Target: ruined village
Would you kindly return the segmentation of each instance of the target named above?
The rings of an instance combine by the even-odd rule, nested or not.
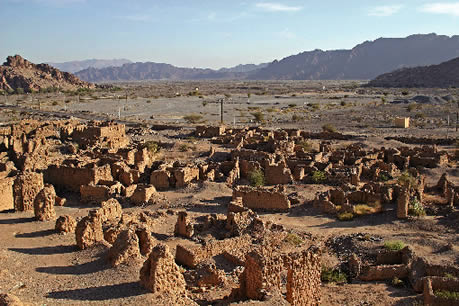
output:
[[[443,99],[441,104],[420,103],[419,97],[427,97],[426,89],[406,94],[401,90],[365,89],[350,83],[249,83],[253,97],[238,83],[195,83],[138,85],[122,84],[121,88],[110,85],[96,87],[63,74],[61,84],[71,84],[61,103],[62,93],[32,92],[39,87],[21,83],[31,94],[5,95],[0,110],[4,123],[0,128],[0,290],[0,305],[58,305],[62,304],[135,305],[459,305],[447,293],[457,293],[459,286],[459,195],[457,133],[443,114],[453,114],[454,104],[447,102],[449,90],[437,90],[435,94]],[[168,121],[163,110],[144,119],[127,113],[142,110],[144,114],[174,102]],[[9,58],[8,65],[26,69],[37,67],[17,57]],[[189,116],[180,109],[187,102],[193,110],[201,109],[200,115]],[[130,95],[148,91],[161,92],[161,97],[134,97]],[[370,114],[351,124],[349,118],[357,113]],[[253,121],[237,114],[242,107],[253,116]],[[412,110],[429,112],[423,118]],[[329,102],[306,104],[315,99]]]

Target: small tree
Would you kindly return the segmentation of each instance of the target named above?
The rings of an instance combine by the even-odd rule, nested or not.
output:
[[[258,169],[251,171],[248,176],[249,181],[251,185],[251,186],[255,187],[264,186],[265,184],[265,179],[263,171],[261,169]]]

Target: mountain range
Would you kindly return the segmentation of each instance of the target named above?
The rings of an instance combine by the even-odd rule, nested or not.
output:
[[[333,50],[329,51],[317,50],[309,51],[287,57],[281,60],[276,60],[268,64],[252,65],[242,65],[231,68],[225,68],[218,70],[195,68],[181,68],[169,64],[149,62],[141,63],[142,62],[124,64],[119,67],[108,67],[99,69],[91,67],[75,73],[80,79],[90,82],[129,81],[146,80],[185,80],[224,79],[269,80],[369,80],[380,75],[400,68],[422,66],[438,64],[459,56],[459,36],[446,36],[433,34],[412,35],[405,38],[380,38],[373,41],[367,41],[349,50]]]
[[[109,67],[118,67],[128,63],[132,63],[132,61],[125,59],[113,59],[109,60],[105,59],[88,59],[90,60],[75,61],[56,63],[49,62],[48,64],[60,70],[65,72],[74,73],[91,67],[99,69]]]

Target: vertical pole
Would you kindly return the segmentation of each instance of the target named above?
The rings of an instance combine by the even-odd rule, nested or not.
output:
[[[224,120],[224,114],[223,116],[224,109],[224,105],[223,107],[224,101],[224,99],[221,99],[220,103],[221,102],[220,112],[221,114],[221,124],[223,124]]]
[[[449,130],[450,124],[450,115],[448,115],[447,120],[447,126],[446,139],[448,139]]]

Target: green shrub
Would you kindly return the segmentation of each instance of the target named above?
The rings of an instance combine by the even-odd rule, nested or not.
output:
[[[438,290],[435,290],[434,293],[435,296],[446,299],[453,300],[459,300],[459,291]]]
[[[311,143],[305,140],[305,141],[300,142],[298,145],[302,148],[304,152],[311,152],[313,149],[313,147]]]
[[[298,105],[291,103],[293,104],[288,104],[289,109],[290,108],[294,108]]]
[[[405,243],[399,240],[394,240],[392,241],[388,241],[384,243],[384,248],[389,251],[399,251],[406,247]]]
[[[407,111],[410,112],[416,109],[416,104],[412,103],[414,104],[409,104],[407,107]]]
[[[293,114],[292,117],[292,121],[294,122],[298,122],[302,120],[303,118],[300,116],[296,114]]]
[[[202,106],[204,107],[209,103],[207,101],[202,101]]]
[[[24,89],[22,88],[16,88],[15,92],[17,93],[15,94],[24,94]]]
[[[347,281],[347,275],[343,272],[337,269],[322,267],[321,278],[322,282],[333,283],[346,283]]]
[[[326,124],[322,126],[322,130],[325,132],[334,133],[337,131],[335,127],[331,124]]]
[[[410,188],[415,187],[416,183],[416,179],[408,172],[406,171],[402,173],[400,177],[398,177],[397,182],[398,184],[407,188]]]
[[[409,95],[409,91],[405,90],[400,93],[404,96],[405,96]]]
[[[345,105],[346,107],[346,102],[345,101],[341,101],[340,104],[340,105],[344,107]]]
[[[263,113],[259,111],[260,112],[255,112],[250,114],[254,117],[255,122],[259,123],[263,123],[265,120],[264,115]]]
[[[183,117],[184,120],[189,123],[195,124],[201,122],[203,118],[203,116],[198,114],[191,114]]]
[[[421,216],[425,216],[426,214],[425,210],[422,204],[422,203],[419,202],[418,199],[414,199],[409,203],[409,207],[408,211],[409,215],[420,217]]]
[[[284,240],[285,241],[295,246],[298,246],[302,244],[303,242],[303,241],[298,235],[293,233],[289,233]]]
[[[53,101],[52,104],[52,106],[56,106],[60,104],[56,101]]]
[[[445,278],[450,279],[455,279],[454,275],[450,273],[445,273],[444,276]]]
[[[225,94],[224,95],[226,99],[227,99],[231,98],[231,94],[227,93]]]
[[[354,214],[349,212],[342,212],[337,215],[338,220],[341,221],[350,221],[354,219]]]
[[[403,280],[399,279],[398,277],[394,277],[391,282],[392,286],[397,287],[403,287],[404,285],[404,284]]]
[[[391,179],[390,175],[383,173],[382,172],[379,176],[379,180],[383,182],[386,182],[390,180]]]
[[[312,179],[315,184],[319,184],[324,182],[325,180],[326,182],[326,177],[325,172],[321,171],[317,170],[319,171],[314,171],[312,174]]]
[[[184,143],[180,145],[178,149],[180,152],[187,152],[189,150],[189,146],[186,144]]]
[[[417,113],[415,116],[416,119],[422,119],[426,118],[426,114],[422,113]]]
[[[265,184],[265,179],[263,171],[261,169],[257,169],[252,171],[251,171],[248,176],[249,181],[251,186],[255,187],[264,186]]]
[[[160,147],[158,143],[154,141],[148,141],[144,144],[144,148],[147,148],[148,151],[153,154],[158,152],[160,149]]]

